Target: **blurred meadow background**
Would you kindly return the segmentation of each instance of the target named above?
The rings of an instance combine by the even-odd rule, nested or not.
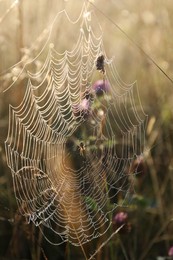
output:
[[[114,212],[113,225],[113,230],[124,224],[119,233],[114,235],[94,257],[98,260],[128,260],[156,260],[173,259],[173,227],[172,219],[173,215],[173,99],[173,84],[151,61],[147,56],[118,29],[112,21],[119,25],[129,36],[136,43],[158,64],[169,77],[173,79],[173,5],[171,0],[145,0],[141,1],[135,0],[97,0],[92,1],[96,7],[89,5],[89,9],[94,11],[103,30],[103,39],[106,52],[109,57],[114,57],[118,71],[124,82],[130,83],[136,80],[139,87],[139,92],[143,108],[148,117],[148,125],[146,131],[145,153],[141,155],[138,173],[134,178],[134,190],[133,197],[129,205]],[[82,0],[67,1],[45,0],[21,0],[17,3],[11,0],[0,0],[0,259],[69,259],[85,259],[81,248],[65,244],[58,246],[53,246],[44,240],[34,225],[26,223],[25,219],[19,214],[14,194],[11,173],[7,166],[4,145],[7,136],[9,104],[17,105],[23,96],[24,86],[26,82],[25,75],[13,86],[9,90],[4,92],[13,82],[25,64],[36,57],[48,37],[48,29],[57,13],[65,8],[70,13],[70,17],[76,18],[80,12]],[[75,39],[75,34],[68,29],[62,22],[55,33],[56,42],[61,50],[66,50]],[[82,248],[88,253],[88,257],[98,249],[102,242],[107,240],[111,233],[93,241]],[[34,66],[40,66],[39,61]]]

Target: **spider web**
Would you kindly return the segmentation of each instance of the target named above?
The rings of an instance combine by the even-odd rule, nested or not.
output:
[[[121,79],[117,71],[114,59],[108,59],[104,47],[102,30],[93,12],[89,12],[85,4],[77,20],[73,21],[65,11],[59,13],[54,21],[48,38],[44,46],[34,60],[26,65],[23,71],[27,72],[27,82],[24,94],[20,103],[15,106],[9,105],[9,125],[8,134],[5,144],[7,162],[12,174],[15,194],[20,213],[42,230],[45,237],[51,244],[58,244],[68,241],[74,245],[78,246],[104,234],[111,225],[111,212],[128,197],[132,187],[132,163],[143,152],[145,144],[145,133],[147,117],[143,110],[139,96],[137,83],[125,84]],[[61,39],[57,32],[63,18],[70,29],[71,35],[76,34],[71,44],[72,48],[64,46],[64,50],[57,45],[55,38],[59,37],[58,44]],[[103,66],[106,72],[99,72],[96,67],[97,60],[100,55],[104,55],[105,59]],[[40,63],[39,68],[35,66],[36,61],[45,61]],[[48,229],[52,232],[43,232]]]

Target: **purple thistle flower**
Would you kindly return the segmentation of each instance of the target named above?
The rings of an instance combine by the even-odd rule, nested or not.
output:
[[[168,255],[173,257],[173,246],[172,246],[169,248]]]
[[[82,111],[88,111],[88,110],[90,106],[90,101],[88,99],[84,98],[79,105],[79,109]]]
[[[110,84],[108,80],[99,80],[95,82],[93,86],[93,90],[95,91],[96,95],[101,96],[105,93],[108,93],[110,90]]]
[[[91,102],[90,99],[89,99],[85,97],[86,98],[83,98],[79,104],[75,106],[73,106],[73,110],[74,114],[76,117],[80,117],[81,119],[81,117],[85,119],[90,113]]]
[[[128,215],[127,213],[122,211],[123,212],[118,212],[113,218],[113,225],[114,229],[116,229],[122,226],[122,225],[124,226],[120,229],[119,233],[121,234],[125,234],[130,232],[131,230],[131,224],[128,220]]]
[[[121,212],[117,213],[114,217],[114,219],[113,219],[116,224],[119,225],[125,224],[127,222],[128,216],[126,212]]]

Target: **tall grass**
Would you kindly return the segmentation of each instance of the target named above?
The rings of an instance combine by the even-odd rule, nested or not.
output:
[[[172,16],[173,6],[171,0],[159,1],[148,0],[142,1],[135,0],[113,1],[102,0],[104,1],[95,1],[96,6],[105,13],[105,17],[96,10],[99,21],[103,29],[105,48],[110,56],[114,55],[120,75],[125,82],[132,82],[137,79],[139,87],[141,100],[145,111],[149,116],[149,120],[146,139],[146,148],[133,181],[135,191],[131,203],[125,208],[118,208],[114,215],[121,211],[127,213],[129,219],[123,224],[126,228],[120,229],[118,233],[112,236],[118,227],[113,223],[112,233],[108,233],[104,238],[105,243],[100,239],[88,244],[83,249],[88,258],[96,252],[95,259],[104,259],[133,260],[156,259],[160,256],[167,258],[169,249],[173,244],[173,226],[172,222],[173,212],[172,202],[173,198],[173,110],[172,102],[173,98],[173,85],[158,68],[125,37],[106,17],[110,18],[123,28],[130,37],[142,47],[163,69],[173,79],[173,54],[172,50],[173,20]],[[79,5],[79,1],[58,1],[54,0],[50,1],[42,0],[37,1],[31,0],[23,0],[14,6],[10,0],[0,1],[0,106],[0,239],[1,243],[0,252],[0,259],[84,259],[84,255],[81,249],[65,244],[55,248],[43,240],[39,232],[32,224],[28,225],[18,212],[14,195],[11,174],[6,164],[4,145],[8,127],[8,103],[16,104],[21,98],[17,89],[13,97],[10,91],[2,92],[12,83],[18,69],[19,72],[26,61],[34,57],[38,52],[47,36],[45,30],[49,25],[56,13],[65,7],[75,16],[76,9]],[[59,43],[62,47],[68,42],[68,38],[61,38]],[[21,92],[25,80],[19,82]],[[65,31],[65,28],[60,28],[59,34]],[[16,68],[12,66],[19,62]]]

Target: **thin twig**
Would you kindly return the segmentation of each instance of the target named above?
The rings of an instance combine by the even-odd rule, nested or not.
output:
[[[42,247],[40,247],[42,254],[45,260],[49,260],[48,259],[46,256],[44,251]]]
[[[128,260],[128,257],[124,246],[121,239],[119,239],[121,248],[125,258],[125,260]]]
[[[19,2],[18,0],[15,0],[11,5],[6,11],[3,15],[3,16],[0,17],[0,23],[2,23],[8,14]]]
[[[93,2],[90,1],[92,0],[87,0],[87,2],[88,2],[100,13],[112,24],[129,40],[146,58],[160,70],[171,83],[173,83],[173,79],[162,69],[159,65],[145,50],[131,37],[120,27],[122,26],[120,26],[114,21],[103,12],[105,11],[103,11],[96,6]]]
[[[173,221],[173,219],[169,219],[169,220],[165,222],[165,223],[157,233],[153,239],[152,239],[147,248],[145,248],[145,251],[144,251],[139,259],[139,260],[143,260],[146,259],[146,256],[150,249],[152,248],[153,244],[155,244],[158,240],[159,235],[162,233],[170,222]]]
[[[112,233],[110,237],[104,242],[100,245],[100,246],[88,260],[93,260],[94,258],[93,257],[107,244],[115,234],[116,234],[122,229],[125,224],[123,224],[123,225],[119,227],[116,231]]]

